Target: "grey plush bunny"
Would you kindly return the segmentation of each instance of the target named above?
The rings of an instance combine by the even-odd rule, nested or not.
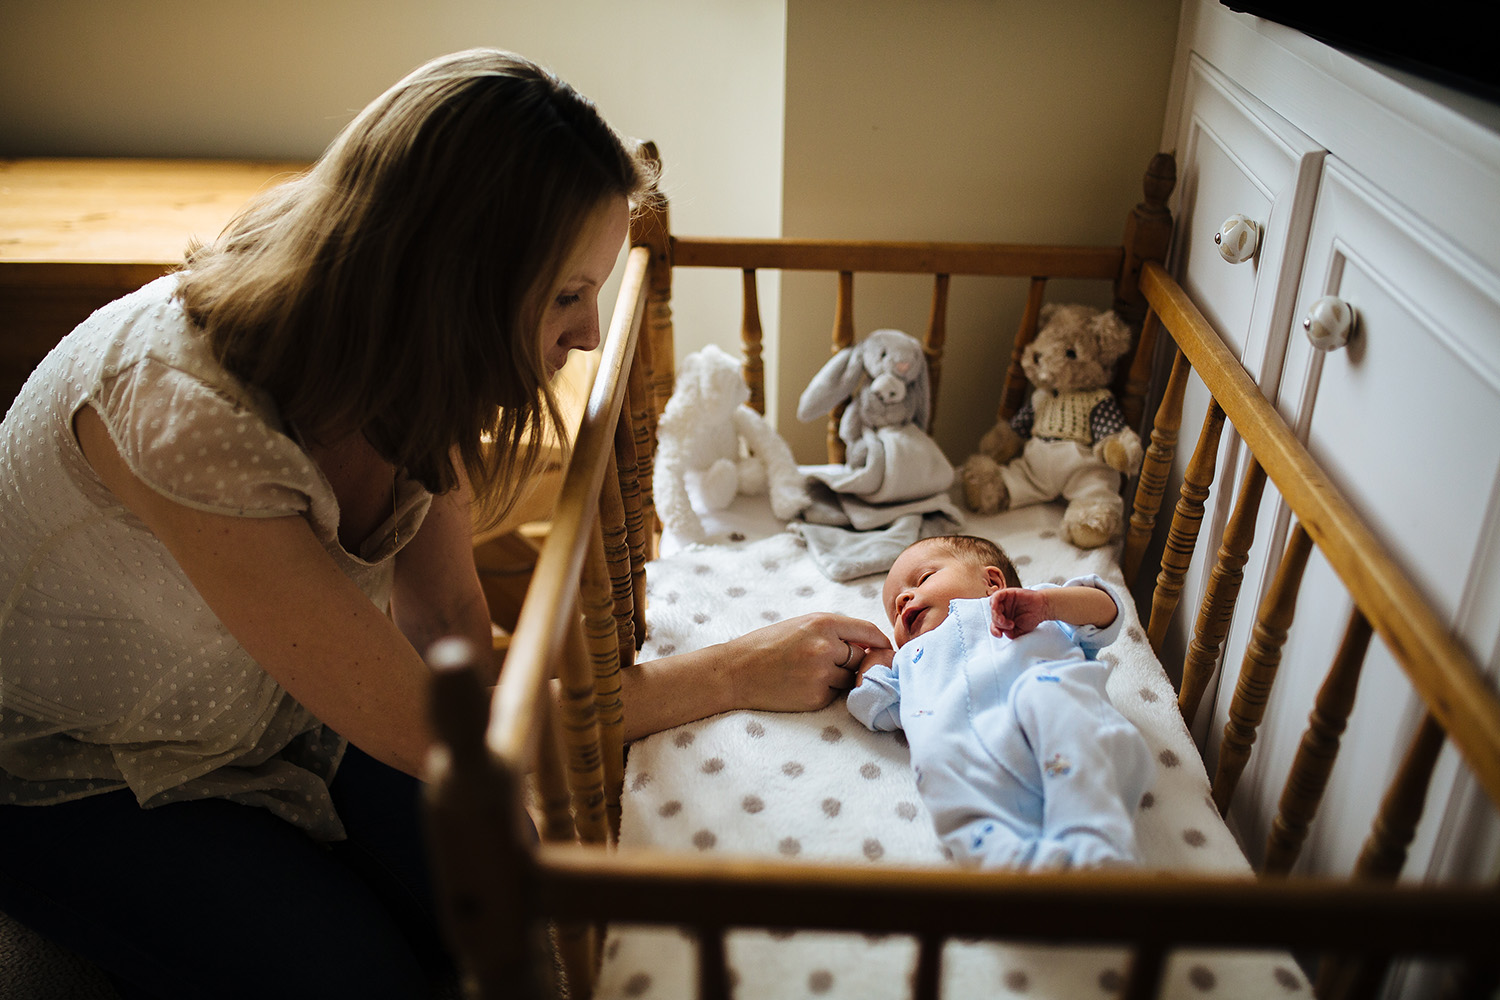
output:
[[[810,421],[830,412],[842,402],[850,400],[839,423],[839,435],[846,448],[846,463],[851,466],[862,466],[865,452],[864,430],[912,423],[925,433],[930,419],[930,394],[926,356],[918,339],[895,329],[879,329],[852,347],[842,349],[821,368],[800,397],[797,415],[801,421]]]

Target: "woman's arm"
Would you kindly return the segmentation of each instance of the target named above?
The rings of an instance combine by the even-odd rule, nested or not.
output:
[[[888,638],[871,622],[829,613],[817,613],[790,619],[754,631],[730,641],[691,652],[640,663],[622,673],[626,740],[631,740],[715,714],[738,709],[805,711],[824,707],[851,685],[865,649],[890,647]]]
[[[75,432],[86,458],[106,487],[162,541],[209,607],[252,658],[309,711],[372,756],[413,775],[420,775],[431,738],[426,718],[427,667],[400,631],[332,561],[302,516],[251,518],[207,513],[171,501],[139,480],[117,452],[100,416],[87,406],[74,419]]]
[[[490,611],[475,567],[470,509],[471,491],[460,464],[460,486],[457,490],[434,497],[418,532],[396,556],[392,609],[395,622],[418,652],[424,654],[433,642],[446,636],[459,635],[472,641],[485,654],[488,683],[494,684],[497,674],[488,658],[492,643]]]

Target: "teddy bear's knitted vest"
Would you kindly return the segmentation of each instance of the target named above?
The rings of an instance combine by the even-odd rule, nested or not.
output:
[[[1107,387],[1054,394],[1047,390],[1036,391],[1033,396],[1034,420],[1031,433],[1035,437],[1051,440],[1075,440],[1090,446],[1094,440],[1091,426],[1091,417],[1095,408],[1113,394]]]

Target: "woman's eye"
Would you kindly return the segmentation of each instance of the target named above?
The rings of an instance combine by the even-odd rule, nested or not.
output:
[[[557,306],[562,307],[572,306],[581,300],[581,295],[574,293],[564,293],[558,295],[555,301]]]

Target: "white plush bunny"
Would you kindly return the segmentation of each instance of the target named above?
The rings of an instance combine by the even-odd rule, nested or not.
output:
[[[846,463],[852,467],[864,464],[864,430],[911,424],[926,432],[930,417],[930,391],[926,356],[918,339],[895,329],[875,330],[861,343],[841,350],[819,370],[800,397],[797,417],[807,422],[831,411],[846,400],[850,401],[840,420],[839,435],[846,447]]]
[[[726,508],[737,495],[769,495],[772,511],[778,519],[793,519],[811,503],[804,476],[798,471],[790,450],[762,416],[746,404],[750,393],[742,378],[739,361],[723,350],[711,345],[684,358],[672,394],[659,420],[654,488],[657,511],[665,529],[687,543],[705,540],[705,531],[691,500],[689,484],[693,485],[704,508],[710,511]]]

